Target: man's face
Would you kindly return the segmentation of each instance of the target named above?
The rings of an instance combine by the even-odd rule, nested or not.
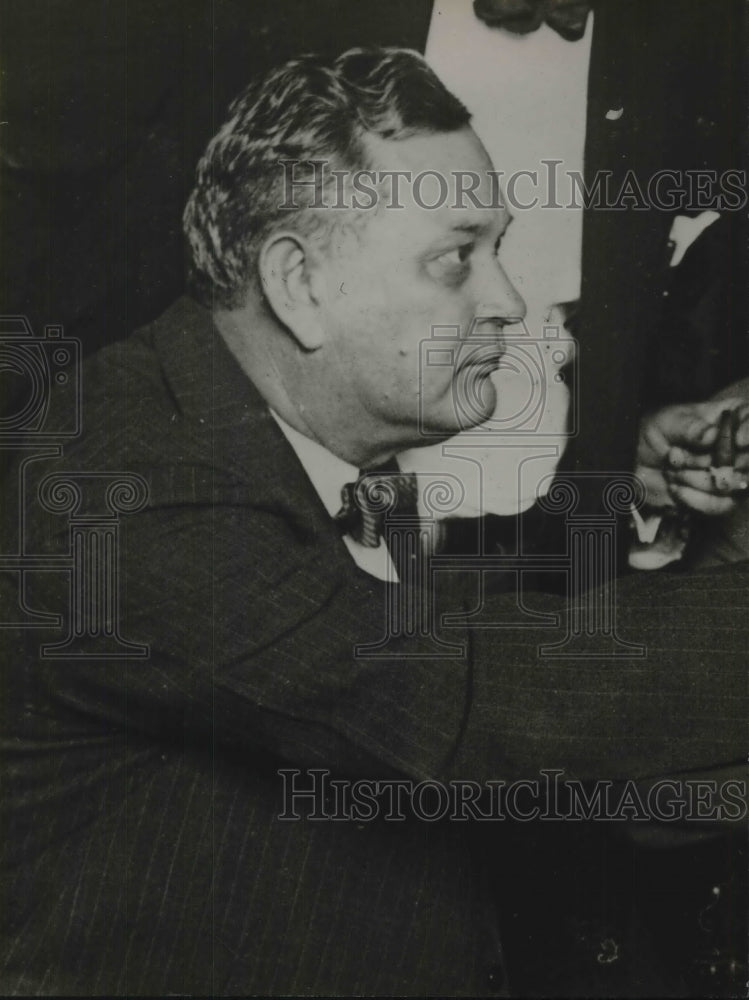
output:
[[[427,174],[417,190],[407,177],[400,180],[398,198],[403,208],[389,207],[391,190],[380,191],[379,209],[366,212],[367,218],[337,229],[324,262],[327,293],[323,320],[328,336],[325,359],[335,373],[339,410],[371,441],[398,449],[427,443],[421,432],[448,437],[469,425],[481,423],[493,414],[497,395],[490,376],[503,352],[502,327],[522,319],[526,306],[506,276],[498,259],[499,242],[510,220],[505,208],[477,207],[458,188],[469,188],[469,181],[457,179],[456,171],[470,172],[481,179],[473,194],[482,207],[497,204],[496,180],[489,175],[493,164],[471,128],[444,134],[421,134],[401,141],[369,140],[369,153],[380,170],[409,171],[412,178],[424,171],[440,173],[444,183]],[[425,363],[427,342],[443,353],[431,356],[444,363]],[[435,328],[446,341],[432,340]],[[456,407],[456,395],[467,404]],[[452,349],[454,363],[445,363]]]

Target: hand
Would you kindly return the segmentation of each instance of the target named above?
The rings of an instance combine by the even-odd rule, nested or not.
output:
[[[749,479],[749,402],[737,396],[693,404],[682,404],[665,407],[642,421],[637,453],[637,472],[647,488],[647,505],[653,509],[684,508],[710,516],[723,516],[734,511]],[[738,428],[736,434],[736,456],[733,473],[728,484],[717,482],[711,471],[720,415],[726,409],[738,411]]]

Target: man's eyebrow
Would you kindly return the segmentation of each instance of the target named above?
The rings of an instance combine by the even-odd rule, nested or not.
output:
[[[492,227],[489,223],[482,223],[456,222],[451,225],[451,230],[461,232],[465,232],[474,235],[478,235],[487,231]],[[507,229],[514,220],[514,216],[509,215],[506,223],[502,228],[502,233],[506,232]]]
[[[480,233],[488,227],[484,224],[478,223],[462,223],[458,222],[451,225],[451,230],[460,232],[464,232],[475,235]]]

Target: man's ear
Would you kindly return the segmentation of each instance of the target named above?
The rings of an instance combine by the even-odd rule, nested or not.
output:
[[[320,309],[323,286],[318,266],[318,258],[303,235],[283,230],[268,237],[261,248],[258,261],[258,272],[266,299],[281,324],[288,329],[304,350],[312,351],[322,346],[325,339],[325,330]]]

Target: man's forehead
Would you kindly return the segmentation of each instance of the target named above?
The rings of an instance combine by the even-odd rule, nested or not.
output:
[[[421,132],[404,139],[388,140],[367,134],[365,143],[384,203],[397,201],[407,208],[426,210],[434,227],[469,233],[476,236],[506,227],[510,219],[503,203],[499,177],[486,150],[473,129],[467,127],[451,132]]]
[[[495,242],[502,236],[512,218],[505,209],[489,208],[474,209],[450,207],[449,203],[434,210],[425,210],[403,198],[403,210],[393,210],[383,203],[375,214],[376,222],[365,230],[368,240],[396,249],[399,254],[415,253],[419,254],[429,251],[439,253],[469,242]]]

